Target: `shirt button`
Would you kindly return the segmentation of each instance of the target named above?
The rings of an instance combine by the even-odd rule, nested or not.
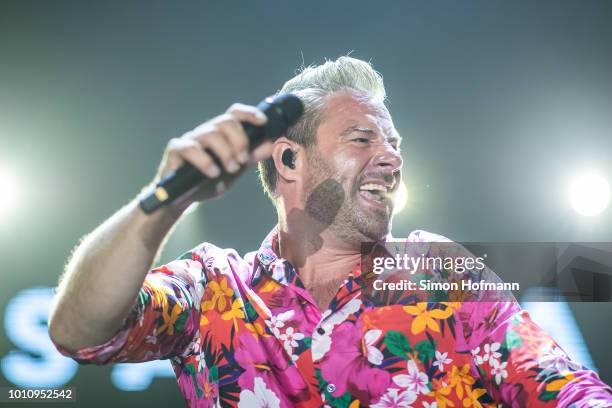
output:
[[[321,335],[324,335],[325,334],[325,330],[321,327],[317,328],[317,333]]]
[[[334,384],[330,383],[331,384],[328,384],[326,388],[327,392],[332,393],[336,390],[336,386]]]

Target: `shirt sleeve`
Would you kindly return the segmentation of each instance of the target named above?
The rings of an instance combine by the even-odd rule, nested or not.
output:
[[[502,402],[512,407],[537,406],[607,407],[612,405],[612,389],[600,380],[597,374],[572,360],[554,340],[530,318],[529,314],[515,302],[478,303],[474,302],[466,324],[470,335],[469,343],[472,355],[472,366],[490,395],[498,402]]]
[[[132,308],[123,325],[112,338],[102,344],[83,348],[72,353],[55,344],[60,353],[73,358],[81,364],[93,363],[98,365],[122,362],[141,362],[159,359],[168,359],[176,356],[187,357],[192,351],[193,341],[199,331],[199,304],[203,288],[203,266],[198,260],[188,259],[192,256],[188,253],[180,259],[154,269],[148,273]]]

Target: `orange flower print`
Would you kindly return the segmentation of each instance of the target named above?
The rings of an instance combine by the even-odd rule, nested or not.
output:
[[[462,400],[464,393],[464,385],[466,392],[471,389],[471,385],[475,383],[475,379],[469,374],[469,364],[465,364],[460,370],[457,366],[453,366],[451,372],[448,377],[450,382],[449,386],[455,389],[457,396]]]
[[[158,334],[162,334],[166,330],[168,335],[174,335],[174,326],[176,322],[182,311],[181,305],[178,303],[176,303],[173,308],[171,314],[168,314],[167,308],[163,308],[162,315],[164,323],[159,328]]]
[[[202,310],[206,311],[213,310],[217,305],[217,310],[221,313],[225,311],[227,306],[231,301],[234,291],[228,287],[226,278],[223,277],[220,284],[215,281],[211,281],[208,286],[212,291],[213,293],[212,299],[202,302]]]
[[[224,320],[232,320],[234,324],[236,331],[238,331],[237,323],[236,318],[244,318],[245,316],[243,309],[243,304],[242,300],[238,298],[234,300],[232,304],[231,309],[223,313],[220,317]]]
[[[482,408],[482,404],[478,400],[478,398],[485,394],[487,390],[480,388],[475,389],[466,389],[466,397],[463,401],[463,405],[465,408],[469,407],[473,407]]]
[[[430,330],[437,332],[440,332],[440,328],[435,319],[448,319],[454,312],[454,307],[448,307],[444,310],[440,309],[435,309],[427,310],[427,302],[420,302],[413,306],[404,306],[403,308],[405,312],[416,317],[412,320],[411,332],[415,335],[422,332],[426,327]]]
[[[438,380],[433,380],[433,388],[431,392],[427,395],[435,398],[437,406],[438,408],[455,407],[454,403],[447,397],[451,392],[451,387],[442,381]]]

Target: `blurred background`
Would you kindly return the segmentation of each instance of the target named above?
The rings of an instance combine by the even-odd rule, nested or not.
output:
[[[399,2],[333,1],[254,1],[186,1],[172,7],[168,2],[0,1],[0,386],[74,386],[81,406],[179,406],[183,403],[168,362],[102,367],[80,366],[55,352],[46,334],[46,318],[52,290],[71,251],[79,239],[131,199],[152,179],[167,141],[226,109],[233,101],[253,104],[275,91],[302,66],[347,54],[371,61],[384,76],[392,115],[403,140],[405,206],[394,218],[394,236],[404,237],[418,227],[459,241],[500,242],[612,242],[612,211],[609,205],[612,156],[612,3],[603,1],[413,1]],[[222,199],[202,205],[184,217],[168,244],[161,261],[168,261],[205,240],[243,252],[255,250],[276,220],[253,169]],[[530,305],[535,320],[545,326],[581,362],[597,370],[605,382],[612,383],[612,360],[608,349],[612,331],[612,303],[556,303]]]

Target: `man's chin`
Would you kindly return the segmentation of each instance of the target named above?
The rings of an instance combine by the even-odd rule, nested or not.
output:
[[[390,225],[392,209],[371,209],[369,212],[369,216],[366,218],[368,222],[366,223],[372,226],[368,229],[379,230],[388,230]]]
[[[386,236],[388,235],[389,231],[389,229],[385,229],[383,232],[383,230],[379,231],[371,231],[366,234],[363,234],[368,238],[363,242],[376,242],[381,240]]]
[[[366,241],[378,241],[385,237],[390,231],[390,225],[388,217],[385,215],[385,220],[381,221],[370,219],[366,222],[360,225],[359,228],[360,233],[366,238]]]

